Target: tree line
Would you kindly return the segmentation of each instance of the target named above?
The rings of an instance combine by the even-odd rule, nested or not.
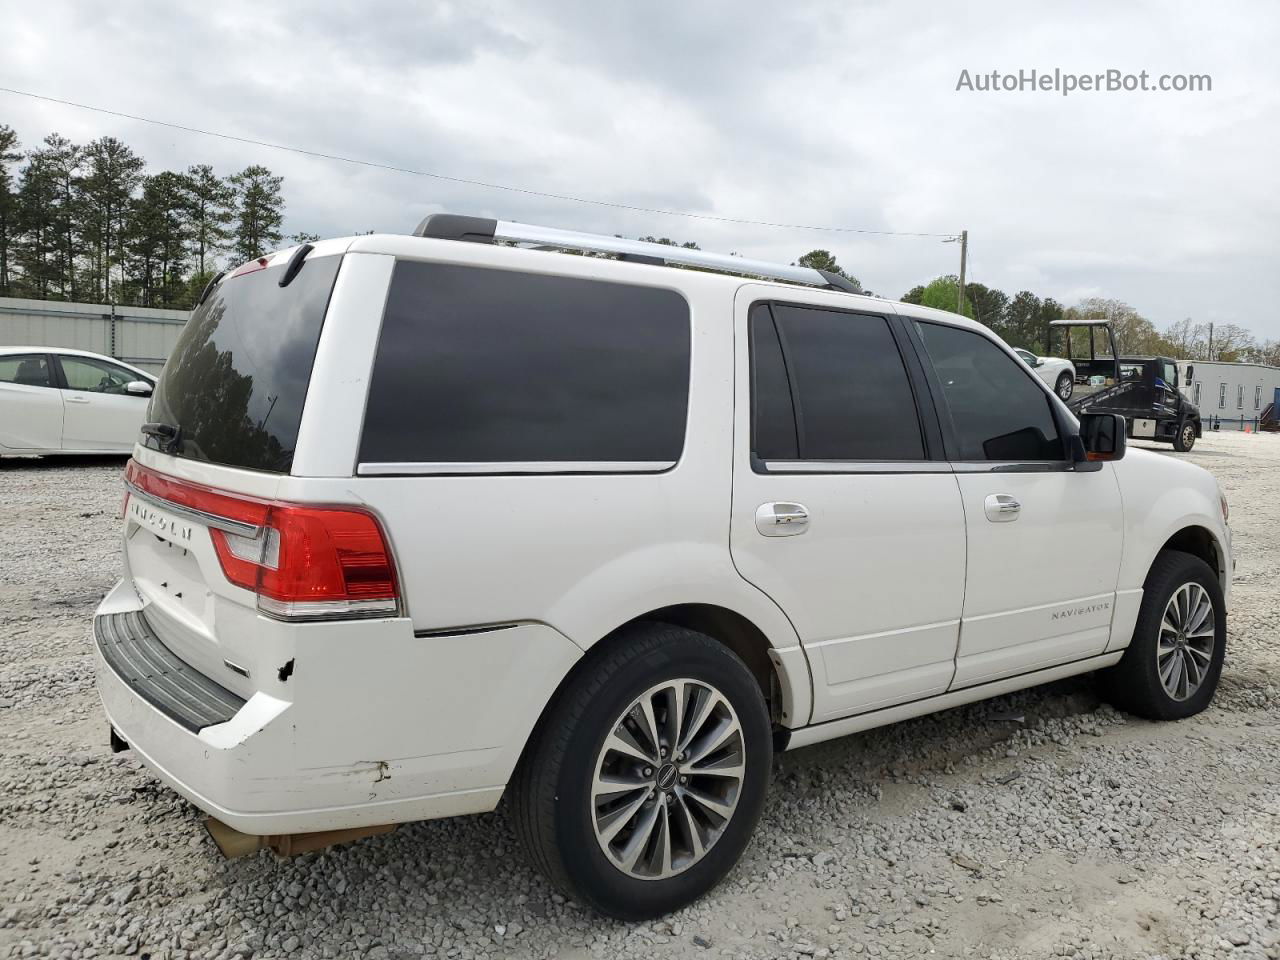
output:
[[[1248,329],[1236,324],[1197,323],[1189,318],[1174,323],[1161,330],[1125,301],[1109,298],[1086,298],[1069,308],[1049,297],[1041,298],[1026,289],[1010,297],[1002,291],[976,283],[966,283],[963,305],[958,300],[958,277],[947,274],[907,291],[900,300],[962,313],[994,329],[1008,344],[1046,355],[1063,355],[1065,346],[1060,336],[1055,337],[1049,324],[1056,320],[1108,319],[1112,324],[1120,354],[1131,356],[1162,356],[1182,360],[1250,362],[1280,366],[1280,340],[1259,341]],[[1075,357],[1088,353],[1087,333],[1076,330]]]
[[[14,129],[0,123],[0,296],[95,302],[154,307],[189,308],[205,284],[228,259],[238,263],[258,257],[281,243],[284,208],[281,178],[262,165],[253,165],[222,177],[208,164],[197,164],[183,171],[147,172],[145,160],[118,138],[107,136],[79,145],[53,132],[36,146],[24,150]],[[295,240],[315,239],[301,234]]]

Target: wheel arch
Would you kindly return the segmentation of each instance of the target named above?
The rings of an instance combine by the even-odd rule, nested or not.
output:
[[[671,624],[699,632],[724,645],[743,661],[755,679],[767,704],[775,727],[793,727],[807,724],[811,707],[812,685],[807,659],[800,645],[780,646],[754,618],[723,604],[701,601],[690,601],[670,604],[633,615],[609,630],[589,648],[588,653],[561,682],[557,692],[571,682],[574,673],[597,652],[626,641],[629,628],[646,622]]]
[[[763,631],[747,617],[729,608],[707,603],[683,603],[651,611],[629,621],[618,629],[640,622],[659,622],[682,626],[706,635],[727,647],[739,657],[752,673],[770,709],[771,718],[776,725],[791,720],[794,715],[794,697],[791,691],[792,683],[773,645]]]
[[[593,644],[562,677],[530,730],[521,749],[521,761],[527,755],[555,706],[569,686],[604,653],[618,643],[626,643],[630,627],[648,622],[670,624],[697,631],[724,645],[743,661],[761,689],[775,732],[775,750],[783,749],[790,728],[802,726],[808,722],[812,703],[812,682],[806,656],[799,645],[788,648],[778,648],[754,621],[738,611],[714,603],[684,602],[657,608],[638,614],[619,624]]]
[[[1161,552],[1173,550],[1189,554],[1203,560],[1216,574],[1220,584],[1225,587],[1229,584],[1230,572],[1226,568],[1226,554],[1213,531],[1199,524],[1190,524],[1180,528],[1166,539],[1154,556],[1150,559],[1152,564]]]

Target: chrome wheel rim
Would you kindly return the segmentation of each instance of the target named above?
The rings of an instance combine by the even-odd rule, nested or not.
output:
[[[1194,442],[1194,428],[1190,426],[1184,427],[1182,440],[1184,448],[1189,449]]]
[[[731,820],[741,795],[746,766],[745,740],[739,719],[729,700],[707,682],[690,679],[676,679],[653,686],[636,698],[611,726],[595,761],[590,799],[590,819],[599,846],[614,866],[635,879],[661,880],[683,872],[704,858]]]
[[[1061,378],[1058,391],[1060,397],[1064,400],[1069,399],[1072,393],[1073,387],[1072,381],[1068,378]]]
[[[1216,617],[1209,593],[1197,582],[1188,582],[1177,588],[1167,603],[1160,626],[1157,648],[1157,665],[1161,682],[1167,694],[1176,701],[1186,700],[1201,687],[1211,665],[1216,637]]]

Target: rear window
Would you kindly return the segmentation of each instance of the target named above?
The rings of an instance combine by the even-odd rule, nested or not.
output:
[[[284,289],[279,286],[283,265],[230,277],[222,281],[188,321],[158,380],[147,419],[177,426],[180,433],[176,453],[180,457],[260,471],[287,473],[291,468],[302,412],[326,308],[341,258],[332,256],[306,260],[300,272]]]
[[[502,464],[551,464],[563,469],[658,470],[676,463],[683,449],[690,371],[690,322],[687,302],[674,291],[597,281],[471,267],[403,261],[395,267],[375,362],[360,452],[361,464],[482,465],[500,472]]]

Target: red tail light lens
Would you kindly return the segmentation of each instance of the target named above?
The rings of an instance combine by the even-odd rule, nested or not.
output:
[[[227,581],[256,593],[259,610],[273,617],[288,619],[348,618],[396,615],[399,609],[397,580],[388,542],[376,518],[366,511],[253,500],[171,478],[131,462],[126,475],[129,484],[157,498],[211,517],[210,536]]]

